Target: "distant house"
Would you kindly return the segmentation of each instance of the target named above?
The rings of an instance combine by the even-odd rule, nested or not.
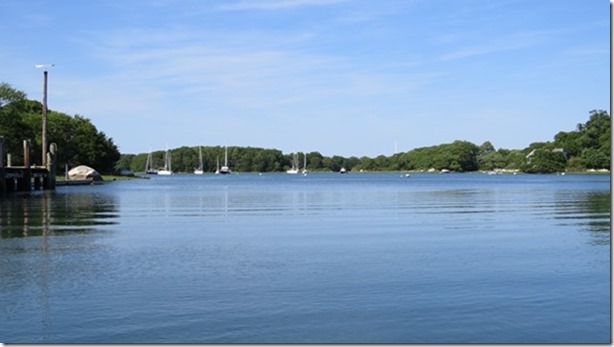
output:
[[[564,149],[562,148],[556,148],[551,151],[554,153],[561,153],[565,154],[566,153]]]
[[[555,153],[563,153],[564,156],[567,161],[567,154],[564,148],[555,148],[550,152]],[[531,152],[526,155],[526,159],[529,159],[534,156],[537,150],[538,149],[533,149]]]

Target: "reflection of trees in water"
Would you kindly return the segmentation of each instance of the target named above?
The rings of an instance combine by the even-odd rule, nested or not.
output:
[[[108,224],[116,224],[115,220],[118,214],[116,201],[114,196],[110,195],[90,193],[60,193],[52,191],[43,191],[39,193],[16,194],[4,197],[0,206],[0,237],[4,238],[47,235],[69,232],[90,232],[95,230],[97,226]]]
[[[117,196],[87,192],[60,193],[56,191],[36,191],[36,192],[11,194],[0,198],[0,238],[8,239],[3,250],[1,262],[4,266],[0,272],[0,278],[5,285],[3,293],[8,299],[0,302],[0,314],[18,321],[25,314],[27,318],[28,331],[32,331],[42,343],[59,339],[54,314],[54,293],[66,290],[71,291],[72,295],[80,295],[86,288],[96,285],[100,274],[99,270],[108,264],[109,254],[90,237],[65,237],[59,238],[50,236],[71,233],[85,233],[101,230],[102,225],[117,224],[118,210]]]
[[[594,193],[588,194],[586,207],[587,213],[592,213],[595,217],[587,222],[587,228],[592,234],[595,243],[598,244],[609,245],[611,241],[610,239],[611,217],[611,194],[609,193]]]
[[[569,223],[581,226],[583,231],[589,232],[592,238],[591,243],[598,245],[610,245],[611,209],[611,195],[609,191],[607,192],[585,192],[581,194],[574,192],[572,196],[568,196],[565,194],[558,196],[557,203],[557,219],[564,220],[566,225]]]

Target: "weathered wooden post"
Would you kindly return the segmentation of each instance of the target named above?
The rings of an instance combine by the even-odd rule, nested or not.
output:
[[[57,146],[55,143],[51,143],[50,150],[47,154],[47,162],[46,160],[47,166],[46,165],[47,171],[47,178],[45,184],[45,189],[55,189],[56,185],[56,180],[57,158]]]
[[[30,148],[28,140],[23,140],[23,152],[24,164],[23,175],[18,181],[18,191],[27,191],[31,190],[31,179],[30,156]]]
[[[24,167],[29,168],[30,166],[30,144],[29,140],[24,140],[23,143],[23,153],[24,163]]]
[[[4,151],[4,138],[0,136],[0,194],[3,194],[7,192],[4,161],[5,154]]]
[[[30,165],[30,161],[29,159],[30,155],[28,153],[28,163],[27,167],[29,168],[33,168],[34,170],[34,174],[32,175],[32,179],[33,189],[38,190],[40,190],[42,186],[42,179],[40,171],[35,165],[33,166]],[[31,142],[32,141],[28,140],[28,144],[31,149]],[[31,171],[33,170],[27,169]]]
[[[47,69],[54,66],[54,64],[36,64],[35,68],[43,68],[43,88],[42,111],[42,153],[41,151],[42,159],[42,165],[46,167],[46,154],[48,150],[47,145],[47,87],[48,73]]]

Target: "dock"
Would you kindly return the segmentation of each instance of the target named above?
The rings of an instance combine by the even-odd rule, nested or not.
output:
[[[46,166],[38,166],[30,165],[30,141],[24,139],[23,150],[23,156],[24,162],[22,166],[12,166],[10,156],[5,153],[4,139],[0,136],[0,195],[15,192],[21,192],[35,190],[54,190],[56,186],[56,144],[52,143],[47,154]]]

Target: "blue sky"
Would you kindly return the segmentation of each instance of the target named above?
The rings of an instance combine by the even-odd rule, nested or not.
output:
[[[87,117],[116,143],[122,153],[141,153],[166,147],[228,145],[276,148],[286,153],[318,151],[324,155],[361,156],[386,155],[463,139],[479,145],[488,140],[497,148],[523,149],[533,142],[550,141],[558,131],[569,131],[588,120],[589,110],[610,108],[610,3],[603,0],[241,0],[45,0],[1,0],[0,5],[0,80],[38,100],[42,98],[42,71],[34,68],[35,64],[56,64],[49,71],[48,108]]]

